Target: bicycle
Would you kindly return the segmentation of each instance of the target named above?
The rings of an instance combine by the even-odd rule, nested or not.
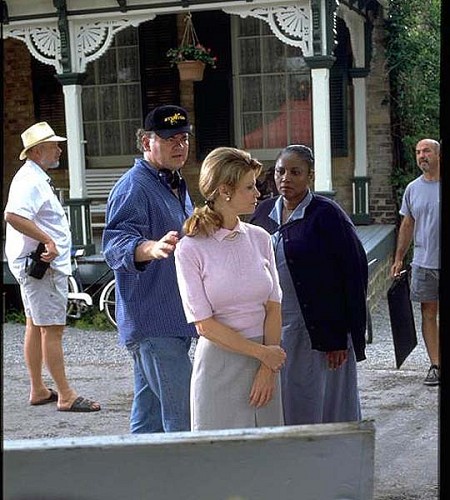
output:
[[[115,316],[115,280],[112,269],[108,269],[92,283],[85,288],[82,283],[78,268],[78,258],[84,256],[84,249],[79,249],[72,253],[72,274],[69,278],[69,286],[67,316],[69,318],[78,319],[92,307],[96,296],[100,295],[98,303],[100,311],[105,313],[108,320],[113,327],[117,328]]]

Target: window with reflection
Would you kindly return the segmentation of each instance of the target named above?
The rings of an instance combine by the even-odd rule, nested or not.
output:
[[[138,32],[137,28],[129,27],[115,34],[113,42],[105,54],[98,59],[88,64],[87,71],[87,76],[83,86],[82,97],[84,132],[86,143],[86,158],[89,166],[95,166],[95,159],[101,156],[102,166],[108,166],[108,160],[104,157],[111,157],[111,164],[115,164],[112,158],[136,154],[135,137],[135,131],[142,125]]]
[[[237,141],[240,146],[246,149],[260,150],[279,149],[291,143],[302,143],[310,146],[312,141],[310,69],[306,66],[301,49],[284,44],[272,32],[268,24],[255,18],[235,19],[233,42],[234,46],[236,79],[235,94],[238,114]]]

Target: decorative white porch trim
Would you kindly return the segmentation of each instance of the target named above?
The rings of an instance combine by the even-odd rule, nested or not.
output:
[[[25,43],[29,51],[36,59],[45,64],[51,65],[55,67],[57,73],[62,73],[61,50],[61,44],[60,33],[56,22],[50,22],[46,25],[34,26],[18,27],[3,25],[3,38],[11,37],[19,40]]]
[[[285,6],[255,7],[226,7],[222,9],[225,13],[237,15],[243,18],[248,16],[257,18],[262,20],[269,24],[270,28],[276,37],[286,44],[301,48],[302,52],[304,56],[312,56],[312,15],[309,2],[301,6],[297,1],[295,5]]]
[[[349,29],[352,49],[356,68],[365,68],[365,38],[364,31],[365,21],[363,17],[356,12],[351,10],[343,4],[340,4],[338,8],[338,16],[343,19]]]
[[[130,26],[137,26],[143,22],[154,19],[156,15],[137,16],[89,22],[85,19],[69,21],[71,59],[71,73],[84,73],[88,63],[101,57],[110,47],[116,33]],[[9,37],[17,39],[25,43],[30,53],[41,62],[55,67],[57,74],[63,74],[61,37],[57,21],[38,26],[4,26],[3,38]]]
[[[108,49],[111,45],[116,33],[130,26],[137,26],[142,22],[155,19],[155,15],[148,15],[144,17],[139,17],[114,19],[92,22],[86,22],[86,20],[69,21],[71,40],[72,71],[75,73],[85,73],[87,64],[101,57]]]

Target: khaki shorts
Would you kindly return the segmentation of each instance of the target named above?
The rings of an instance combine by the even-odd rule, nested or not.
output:
[[[410,290],[410,297],[413,302],[434,302],[439,300],[439,269],[429,269],[416,266],[412,266]]]
[[[20,289],[26,317],[32,319],[33,323],[37,326],[66,325],[66,318],[68,294],[68,276],[49,268],[42,279],[37,279],[32,277],[26,276],[20,279]]]

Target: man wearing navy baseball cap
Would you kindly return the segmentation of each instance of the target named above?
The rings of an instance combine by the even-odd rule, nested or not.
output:
[[[190,430],[190,389],[191,365],[189,354],[192,339],[197,337],[195,327],[186,321],[178,288],[173,254],[184,222],[193,213],[193,206],[181,170],[188,158],[191,127],[186,109],[173,105],[161,105],[150,111],[144,120],[144,128],[137,130],[137,146],[144,156],[136,159],[133,167],[119,179],[109,195],[106,213],[106,224],[103,236],[103,251],[107,264],[115,271],[116,285],[116,316],[121,344],[127,348],[134,360],[134,394],[130,419],[131,433],[146,433]]]
[[[156,108],[149,112],[145,120],[145,125],[144,127],[146,131],[154,131],[160,138],[167,139],[178,134],[185,134],[191,132],[191,127],[186,110],[182,107],[170,105],[163,105]]]

